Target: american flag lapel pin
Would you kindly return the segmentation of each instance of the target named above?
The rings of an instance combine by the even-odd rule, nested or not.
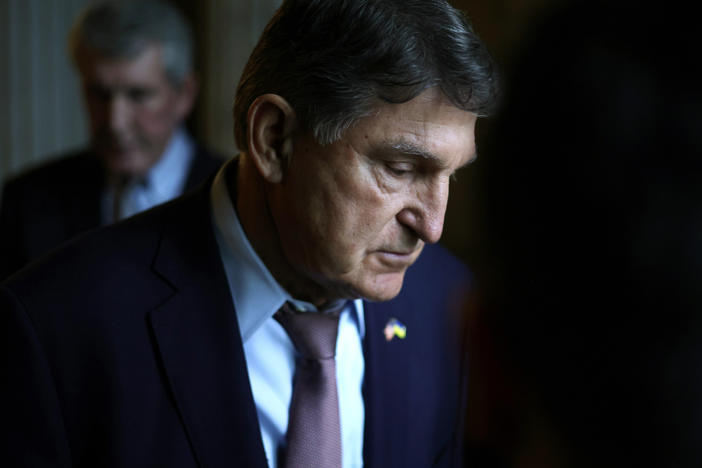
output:
[[[400,339],[404,339],[406,336],[406,326],[399,321],[395,318],[391,318],[387,323],[383,331],[386,339],[388,342],[397,337]]]

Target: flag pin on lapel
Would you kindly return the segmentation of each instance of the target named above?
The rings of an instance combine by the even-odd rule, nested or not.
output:
[[[392,340],[396,336],[401,339],[404,339],[406,336],[406,326],[399,321],[395,318],[391,318],[387,323],[384,329],[384,333],[385,337],[388,342]]]

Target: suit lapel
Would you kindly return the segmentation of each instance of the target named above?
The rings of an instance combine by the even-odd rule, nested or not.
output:
[[[150,319],[169,385],[200,466],[217,467],[245,466],[250,467],[267,467],[266,460],[261,440],[256,411],[250,388],[242,344],[227,282],[212,229],[209,213],[209,191],[203,188],[196,192],[171,220],[164,223],[162,243],[154,263],[154,271],[176,290],[169,300],[152,312]]]
[[[410,354],[411,326],[406,339],[395,338],[390,341],[386,340],[383,330],[390,319],[395,318],[408,326],[411,322],[412,312],[411,305],[399,299],[384,303],[374,303],[364,302],[364,315],[366,323],[366,336],[364,340],[364,351],[366,371],[363,390],[366,414],[364,442],[364,459],[367,467],[409,466],[403,458],[407,451],[403,444],[408,440],[407,432],[411,429],[407,423],[407,412],[411,398],[408,391],[409,375],[411,360]]]

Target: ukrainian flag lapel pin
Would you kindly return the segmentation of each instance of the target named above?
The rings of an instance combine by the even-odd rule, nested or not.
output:
[[[399,321],[395,318],[391,318],[387,323],[384,329],[384,333],[385,337],[388,342],[397,337],[400,339],[404,339],[406,336],[406,326]]]

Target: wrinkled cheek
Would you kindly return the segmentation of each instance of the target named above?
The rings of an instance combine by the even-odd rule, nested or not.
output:
[[[353,253],[352,246],[337,239],[333,239],[328,236],[325,239],[318,241],[317,245],[311,247],[315,253],[315,263],[319,270],[325,275],[331,277],[338,277],[346,275],[353,271],[355,262]]]
[[[347,227],[342,227],[338,230],[326,231],[316,238],[314,245],[307,246],[311,249],[310,256],[318,273],[331,279],[345,278],[354,274],[358,269],[363,259],[360,253],[360,239],[348,235]]]
[[[328,258],[327,242],[321,239],[313,229],[309,229],[314,226],[307,220],[293,216],[291,216],[286,223],[281,235],[282,247],[287,260],[290,265],[304,273],[315,277],[326,273],[326,266],[329,262]]]

